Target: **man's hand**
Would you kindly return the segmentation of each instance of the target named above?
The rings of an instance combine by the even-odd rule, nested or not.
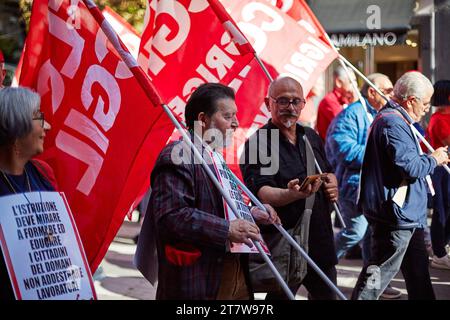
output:
[[[338,192],[338,184],[337,179],[335,175],[331,173],[327,173],[325,177],[324,178],[324,191],[329,200],[335,202],[338,200],[339,193]]]
[[[266,225],[271,224],[281,224],[281,221],[279,217],[273,207],[268,204],[264,204],[264,207],[268,210],[262,210],[258,207],[257,206],[253,206],[250,211],[257,224],[262,224]],[[266,212],[268,211],[269,213]]]
[[[250,239],[258,241],[262,240],[259,229],[256,224],[250,222],[242,219],[237,219],[230,222],[229,228],[229,232],[228,237],[231,242],[238,243],[244,243],[251,248],[253,245]]]
[[[446,147],[441,147],[435,150],[431,155],[436,160],[438,165],[440,166],[444,164],[448,164],[449,162],[448,150],[448,146],[444,146]]]
[[[288,190],[296,192],[298,195],[298,199],[303,199],[308,197],[313,193],[317,192],[322,184],[322,180],[319,178],[315,180],[313,184],[308,185],[305,189],[301,190],[300,187],[300,183],[299,179],[294,179],[290,181],[289,181],[287,186]]]

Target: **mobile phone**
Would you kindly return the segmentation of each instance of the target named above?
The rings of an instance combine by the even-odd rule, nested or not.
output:
[[[316,175],[312,175],[308,176],[305,178],[300,186],[300,190],[302,191],[306,189],[308,185],[312,184],[318,179],[319,179],[323,180],[326,176],[326,174],[314,174]]]

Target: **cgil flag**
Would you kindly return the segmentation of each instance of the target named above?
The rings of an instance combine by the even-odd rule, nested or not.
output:
[[[306,95],[315,82],[317,78],[337,56],[323,36],[323,30],[310,11],[306,10],[304,14],[298,5],[293,9],[280,2],[243,0],[163,1],[151,0],[148,5],[145,23],[138,60],[142,68],[146,70],[163,97],[179,118],[184,119],[184,108],[187,100],[194,89],[204,82],[220,82],[236,89],[237,115],[240,125],[234,136],[233,144],[227,149],[224,155],[227,163],[236,175],[240,176],[238,161],[245,140],[271,117],[264,103],[264,98],[270,82],[254,58],[255,51],[261,57],[273,78],[280,74],[295,77],[302,85]],[[289,9],[297,21],[279,9]]]
[[[148,3],[144,27],[138,60],[141,67],[146,71],[162,97],[178,118],[184,121],[184,110],[186,102],[192,92],[200,85],[207,82],[218,82],[228,85],[238,91],[244,78],[250,70],[249,64],[254,60],[254,50],[220,3],[216,0],[188,1],[157,1],[153,0]],[[171,139],[175,139],[179,136],[175,132]]]
[[[336,52],[327,41],[325,32],[316,18],[304,1],[279,1],[245,0],[239,1],[221,0],[221,2],[242,32],[250,42],[273,78],[280,76],[291,76],[300,82],[303,87],[305,98],[321,74],[332,62],[337,56]],[[270,113],[265,105],[264,100],[270,81],[254,60],[249,66],[249,71],[244,78],[236,96],[240,126],[238,132],[235,136],[234,143],[227,159],[233,160],[231,167],[233,171],[239,173],[237,162],[241,153],[245,140],[270,119]]]
[[[159,106],[153,106],[145,93],[86,7],[82,1],[34,0],[29,33],[26,40],[20,84],[34,89],[41,95],[41,109],[52,128],[46,136],[45,150],[41,158],[49,163],[54,170],[61,191],[65,192],[72,210],[92,272],[96,270],[123,221],[125,215],[135,208],[149,186],[149,172],[171,132],[168,119]]]
[[[190,95],[200,84],[208,82],[220,82],[238,88],[240,79],[247,73],[246,65],[253,59],[253,51],[246,38],[240,38],[238,34],[230,35],[229,30],[237,29],[232,21],[227,21],[223,24],[209,3],[217,1],[187,1],[160,1],[152,0],[148,3],[138,60],[139,65],[147,72],[163,99],[178,117],[183,118],[185,104]]]

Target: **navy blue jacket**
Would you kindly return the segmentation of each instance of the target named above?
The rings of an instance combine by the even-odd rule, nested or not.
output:
[[[358,204],[360,209],[369,221],[383,223],[395,228],[404,229],[419,227],[423,228],[426,224],[426,214],[428,186],[425,180],[426,175],[432,173],[437,165],[436,160],[427,154],[420,155],[418,145],[412,132],[406,120],[412,121],[408,114],[402,108],[390,101],[377,115],[371,127],[367,143],[363,164],[361,178],[361,192]],[[405,201],[401,207],[392,201],[403,179],[408,183],[408,188]]]

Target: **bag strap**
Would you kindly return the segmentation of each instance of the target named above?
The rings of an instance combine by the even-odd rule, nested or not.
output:
[[[307,176],[315,174],[315,159],[314,152],[305,132],[303,138],[305,142],[306,150],[306,166]],[[300,226],[304,221],[307,217],[308,230],[309,232],[309,218],[312,213],[312,211],[315,201],[315,192],[305,199],[305,208],[302,216],[297,222],[294,228],[296,231]]]
[[[305,208],[293,231],[293,234],[299,236],[299,244],[308,254],[309,250],[309,234],[310,220],[315,200],[315,192],[305,199]],[[293,279],[298,279],[301,283],[307,274],[307,263],[305,259],[299,256],[297,251],[291,249],[292,262],[294,267],[290,267],[289,277]],[[315,159],[313,150],[305,133],[303,137],[305,143],[306,159],[306,170],[308,176],[315,173]]]

